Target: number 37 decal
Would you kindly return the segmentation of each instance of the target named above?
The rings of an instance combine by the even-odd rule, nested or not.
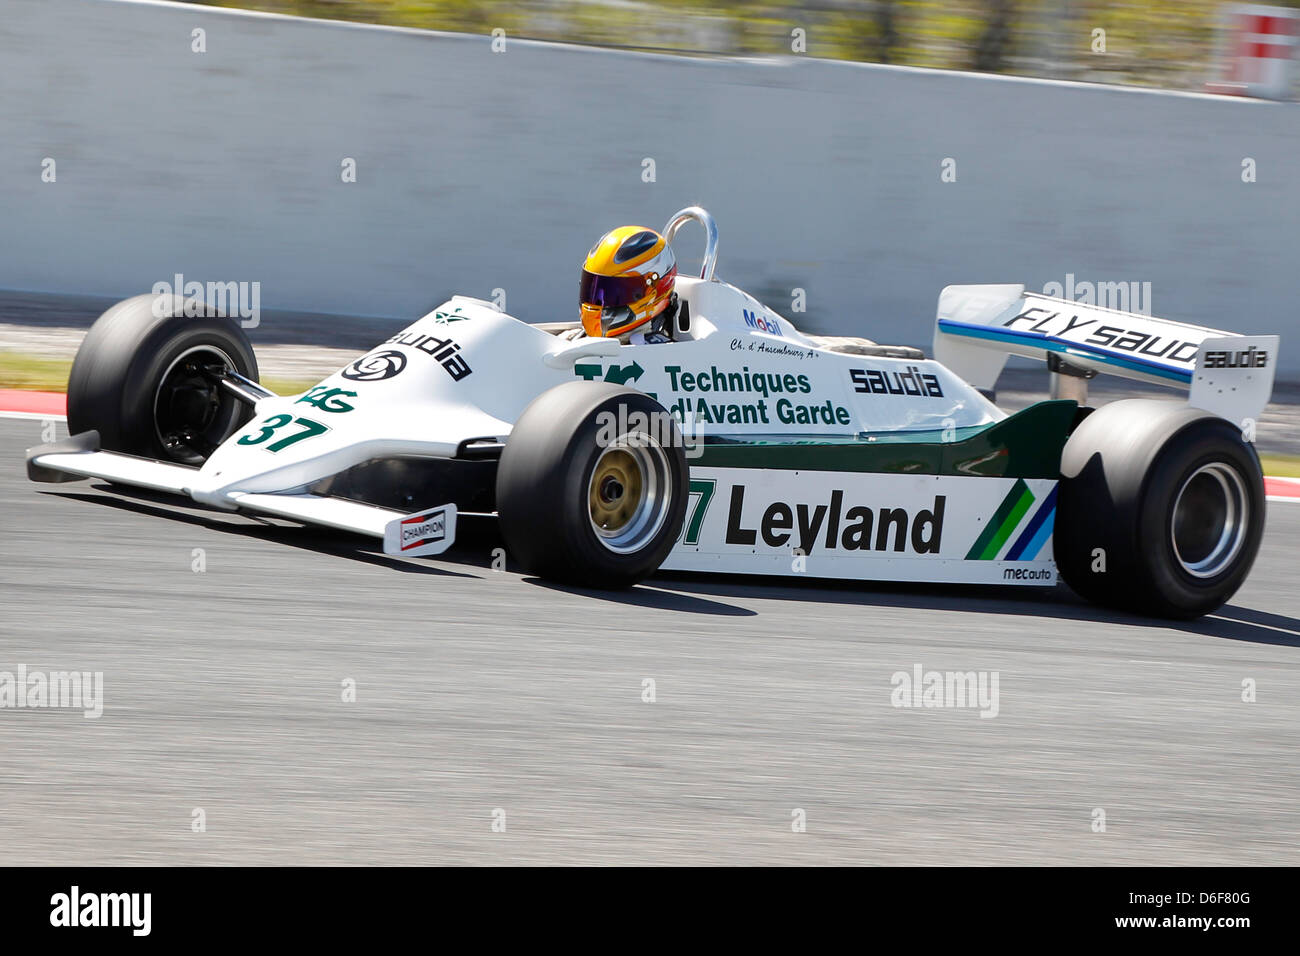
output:
[[[280,451],[297,442],[323,434],[330,430],[328,426],[302,417],[296,418],[289,414],[277,414],[269,417],[260,423],[260,431],[256,434],[244,435],[237,440],[238,445],[260,445],[272,438],[279,430],[291,425],[298,426],[298,430],[287,432],[265,448],[272,453]]]

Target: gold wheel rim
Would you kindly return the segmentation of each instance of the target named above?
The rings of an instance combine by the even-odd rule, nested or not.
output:
[[[589,488],[589,503],[591,520],[596,527],[607,533],[617,534],[627,527],[639,514],[643,502],[645,482],[640,464],[632,454],[622,449],[612,449],[602,456],[593,472]]]

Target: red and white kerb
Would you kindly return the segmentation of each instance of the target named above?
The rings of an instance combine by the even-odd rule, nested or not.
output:
[[[1225,4],[1221,14],[1220,30],[1216,50],[1216,78],[1205,85],[1208,92],[1288,100],[1291,96],[1293,55],[1300,35],[1300,10],[1262,5]]]

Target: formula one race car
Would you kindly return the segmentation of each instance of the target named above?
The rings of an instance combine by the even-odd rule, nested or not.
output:
[[[1087,599],[1157,615],[1191,617],[1217,608],[1239,588],[1259,548],[1266,506],[1258,457],[1247,439],[1271,392],[1278,337],[1248,337],[1041,296],[1014,285],[950,286],[940,294],[933,360],[912,348],[807,334],[739,289],[714,278],[718,230],[707,212],[694,206],[675,215],[664,231],[668,242],[690,220],[704,226],[707,240],[701,276],[677,279],[680,300],[667,343],[621,345],[618,339],[579,337],[573,324],[528,325],[479,300],[457,296],[303,394],[280,397],[258,386],[254,354],[240,326],[198,303],[146,294],[112,306],[93,326],[77,354],[68,386],[68,439],[28,451],[28,476],[40,482],[95,478],[183,495],[217,508],[283,517],[374,536],[394,555],[438,554],[454,542],[457,514],[494,515],[513,561],[542,577],[599,587],[627,586],[661,569],[893,581],[1053,585],[1058,575]],[[1045,359],[1060,383],[1079,386],[1098,371],[1189,388],[1188,401],[1124,400],[1094,410],[1069,399],[1047,400],[1008,416],[988,398],[1009,354]]]

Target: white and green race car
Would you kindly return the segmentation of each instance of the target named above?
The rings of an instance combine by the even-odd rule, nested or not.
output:
[[[1271,393],[1278,337],[1238,335],[1041,296],[1014,285],[950,286],[940,294],[933,356],[860,338],[813,336],[715,275],[718,231],[708,213],[694,206],[675,215],[664,231],[670,242],[683,223],[699,222],[708,237],[701,276],[677,279],[680,304],[666,343],[623,345],[617,339],[573,337],[574,324],[529,325],[475,298],[455,297],[301,395],[277,396],[258,385],[254,353],[240,326],[197,303],[146,294],[117,304],[96,321],[77,354],[68,386],[69,439],[28,451],[28,475],[39,482],[93,477],[187,496],[215,508],[277,516],[374,536],[390,554],[436,555],[455,541],[457,515],[494,516],[514,562],[543,577],[597,587],[626,586],[661,569],[908,582],[1054,585],[1058,575],[1088,599],[1151,614],[1186,617],[1207,613],[1229,598],[1247,575],[1261,540],[1266,505],[1258,459],[1248,438]],[[1044,401],[1009,416],[988,397],[1011,353],[1045,360],[1066,398]],[[1187,400],[1124,400],[1093,410],[1080,403],[1086,379],[1099,371],[1188,389]]]

